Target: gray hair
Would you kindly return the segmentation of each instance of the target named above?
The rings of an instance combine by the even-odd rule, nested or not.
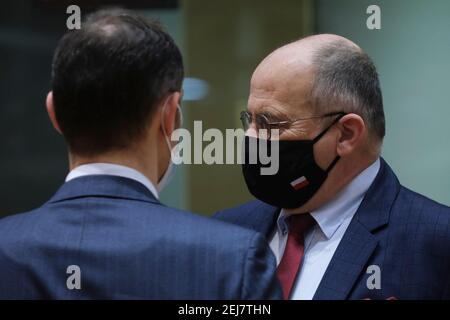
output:
[[[341,111],[358,114],[362,117],[371,132],[381,141],[385,135],[385,121],[382,97],[378,75],[374,64],[368,55],[358,48],[344,41],[335,41],[335,42],[325,45],[316,51],[313,58],[313,63],[315,70],[314,80],[311,95],[313,106],[322,113],[337,111]]]

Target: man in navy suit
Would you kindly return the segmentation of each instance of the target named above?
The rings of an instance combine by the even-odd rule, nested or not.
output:
[[[335,35],[316,35],[283,46],[268,56],[257,68],[252,76],[248,110],[240,114],[246,131],[245,154],[247,161],[243,166],[243,173],[249,190],[258,200],[216,214],[216,218],[236,224],[265,234],[278,261],[277,273],[282,285],[285,299],[450,299],[450,209],[403,187],[389,166],[380,156],[385,129],[382,97],[377,72],[371,60],[358,46],[346,39]],[[266,166],[256,153],[259,145],[270,142],[272,132],[279,135],[277,150],[279,171],[272,175],[264,175],[262,170]],[[251,163],[252,154],[258,160]]]
[[[159,25],[126,12],[100,12],[90,17],[79,30],[70,31],[61,39],[55,54],[52,73],[52,90],[47,97],[47,109],[54,127],[64,136],[69,148],[70,172],[62,186],[48,202],[34,210],[0,220],[0,298],[21,299],[275,299],[282,297],[275,273],[275,260],[264,237],[253,231],[164,206],[158,199],[158,191],[167,183],[171,170],[171,142],[169,138],[180,122],[179,106],[183,67],[181,55],[173,40]]]

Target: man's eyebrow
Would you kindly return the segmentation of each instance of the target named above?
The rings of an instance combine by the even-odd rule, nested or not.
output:
[[[287,120],[290,118],[282,112],[278,111],[275,107],[271,106],[263,106],[258,112],[254,112],[256,113],[265,115],[268,119],[269,120],[283,120],[281,121]]]

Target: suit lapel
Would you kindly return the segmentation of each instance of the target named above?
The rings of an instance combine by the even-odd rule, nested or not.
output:
[[[338,300],[347,299],[358,278],[364,270],[368,260],[371,256],[377,246],[378,241],[375,235],[376,231],[388,223],[390,211],[393,203],[398,193],[400,185],[394,174],[382,158],[379,172],[374,182],[373,182],[344,235],[321,281],[313,299],[326,300]]]
[[[378,242],[372,234],[357,221],[353,221],[349,226],[330,263],[315,294],[313,299],[318,300],[341,300],[346,299],[354,284],[377,245]]]

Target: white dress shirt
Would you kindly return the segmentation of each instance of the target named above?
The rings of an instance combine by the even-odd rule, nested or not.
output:
[[[342,190],[338,193],[334,199],[325,205],[311,213],[317,224],[305,235],[305,250],[301,268],[293,286],[290,299],[293,300],[311,300],[313,297],[326,270],[344,234],[354,215],[361,203],[366,192],[374,180],[380,168],[380,161],[378,158],[374,163],[367,168],[356,177]],[[284,252],[288,235],[288,227],[286,221],[287,215],[285,211],[281,210],[277,223],[277,228],[274,232],[269,243],[279,265]]]
[[[67,176],[65,182],[69,181],[76,178],[89,175],[110,175],[123,177],[131,179],[141,183],[158,199],[158,193],[156,188],[152,182],[144,175],[138,171],[129,167],[121,165],[108,163],[90,163],[75,167]]]

